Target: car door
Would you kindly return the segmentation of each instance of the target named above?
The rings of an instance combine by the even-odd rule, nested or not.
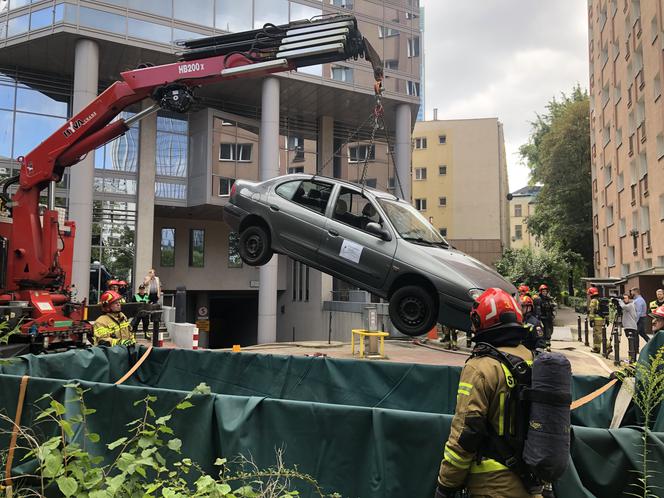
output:
[[[284,251],[295,259],[311,262],[315,261],[320,243],[324,233],[326,219],[325,214],[328,202],[333,188],[333,184],[319,180],[300,180],[287,181],[276,186],[269,198],[270,219],[272,228],[273,236]]]
[[[375,203],[361,192],[350,187],[340,186],[334,200],[333,208],[329,209],[325,233],[319,251],[319,261],[333,273],[361,287],[381,288],[391,270],[397,242],[391,228],[382,219]],[[380,237],[367,231],[365,227],[368,222],[378,223],[390,233],[390,240],[384,240]]]

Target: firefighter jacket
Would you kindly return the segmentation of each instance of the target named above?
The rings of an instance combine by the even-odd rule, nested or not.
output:
[[[603,321],[603,317],[599,314],[599,310],[600,304],[598,298],[591,298],[588,308],[588,319],[596,321]]]
[[[523,343],[529,350],[533,351],[536,349],[542,349],[546,348],[546,340],[542,323],[533,313],[529,313],[524,316],[524,326],[527,330],[527,336]]]
[[[506,432],[504,411],[508,394],[515,381],[507,368],[497,360],[487,356],[470,358],[462,370],[458,389],[456,411],[453,419],[449,437],[445,445],[438,478],[439,485],[446,488],[454,489],[467,488],[471,496],[482,496],[520,498],[529,498],[533,496],[527,492],[520,478],[497,460],[483,457],[481,451],[486,445],[489,423],[497,435],[502,435]],[[533,360],[533,354],[523,344],[515,347],[497,347],[501,351],[512,354],[529,361]]]
[[[538,294],[534,299],[535,315],[541,320],[553,320],[555,316],[555,307],[556,305],[554,300],[551,296],[547,295]]]
[[[659,307],[663,305],[664,305],[664,301],[659,301],[656,299],[649,303],[649,312],[653,312]]]
[[[107,313],[100,316],[94,323],[94,341],[95,345],[103,344],[113,346],[120,344],[125,345],[135,344],[135,338],[130,326],[130,323],[124,314],[121,312],[119,313]]]

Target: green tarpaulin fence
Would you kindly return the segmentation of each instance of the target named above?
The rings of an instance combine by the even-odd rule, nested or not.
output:
[[[251,456],[260,467],[273,465],[276,447],[285,449],[285,463],[316,477],[326,492],[336,491],[348,498],[430,498],[433,493],[438,467],[453,415],[460,369],[455,367],[303,357],[163,349],[155,349],[132,378],[119,387],[112,384],[129,369],[129,358],[124,348],[96,348],[43,356],[28,355],[0,368],[0,410],[14,418],[21,375],[30,375],[21,423],[30,426],[39,412],[34,402],[47,391],[62,402],[72,395],[64,385],[77,378],[86,389],[86,403],[98,411],[89,421],[90,429],[108,443],[126,434],[125,424],[139,416],[141,408],[132,404],[150,394],[156,395],[155,412],[165,414],[201,381],[210,386],[214,394],[194,396],[194,407],[173,419],[173,430],[183,441],[183,452],[212,473],[216,457]],[[634,491],[640,459],[639,448],[642,435],[638,426],[609,430],[616,387],[573,413],[572,451],[568,471],[555,485],[558,497],[618,497]],[[664,413],[658,414],[650,444],[651,460],[664,463]],[[573,396],[574,400],[607,383],[605,377],[574,377]],[[26,470],[35,463],[15,460],[15,474]],[[651,477],[652,484],[664,487],[664,471]],[[664,340],[659,336],[648,348],[653,352]],[[0,435],[0,443],[6,448],[9,437]],[[105,446],[100,443],[95,451],[104,454]]]

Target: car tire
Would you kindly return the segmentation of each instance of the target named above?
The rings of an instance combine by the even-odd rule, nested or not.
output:
[[[430,331],[437,321],[437,316],[434,299],[426,289],[420,286],[412,285],[407,285],[396,290],[390,299],[389,306],[389,312],[390,318],[394,326],[402,333],[409,336],[417,336],[422,335]]]
[[[241,259],[247,264],[251,266],[261,266],[269,262],[273,254],[270,244],[270,237],[266,229],[258,225],[251,225],[241,232],[239,242],[239,251]]]

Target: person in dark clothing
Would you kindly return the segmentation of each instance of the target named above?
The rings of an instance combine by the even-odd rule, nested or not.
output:
[[[146,339],[150,339],[149,327],[150,325],[149,316],[147,312],[143,310],[139,310],[133,319],[131,325],[132,330],[136,333],[138,329],[138,325],[142,323],[144,335]],[[138,292],[132,297],[132,302],[149,304],[149,295],[147,294],[145,286],[141,284],[138,289]]]
[[[539,286],[539,293],[533,301],[534,303],[534,311],[536,316],[541,322],[543,327],[547,350],[550,350],[551,340],[553,332],[553,327],[555,316],[555,311],[556,305],[554,299],[549,294],[549,289],[547,285],[543,284]]]
[[[535,316],[533,299],[529,296],[521,296],[521,308],[523,312],[523,325],[527,330],[527,335],[523,342],[524,346],[533,351],[537,349],[543,349],[547,347],[547,343],[541,321]]]

